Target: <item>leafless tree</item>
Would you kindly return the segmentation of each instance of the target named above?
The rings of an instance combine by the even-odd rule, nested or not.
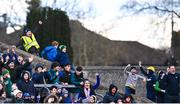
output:
[[[171,21],[172,32],[171,32],[173,36],[174,27],[174,23],[175,25],[177,19],[180,19],[180,0],[128,0],[125,4],[120,7],[120,10],[123,11],[123,15],[129,16],[141,14],[151,14],[155,15],[160,18],[161,18],[161,21],[157,21],[157,19],[154,19],[155,25],[159,28],[158,26],[163,24],[164,26],[164,30],[166,30],[166,23],[169,21]]]

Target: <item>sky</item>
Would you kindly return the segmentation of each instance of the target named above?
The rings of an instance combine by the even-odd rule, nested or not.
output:
[[[163,29],[163,28],[162,24],[158,30],[153,22],[154,19],[159,20],[161,20],[159,18],[154,15],[142,15],[130,16],[122,18],[118,18],[118,17],[123,15],[119,9],[120,7],[126,0],[79,0],[80,2],[79,8],[85,10],[86,10],[89,5],[92,5],[93,9],[93,18],[89,18],[78,20],[82,22],[83,26],[84,26],[90,30],[94,31],[112,40],[133,41],[137,41],[141,43],[149,46],[153,48],[168,48],[170,47],[171,33],[171,29],[170,25],[171,21],[168,21],[166,25],[166,29]],[[16,22],[17,21],[21,24],[25,24],[26,15],[27,9],[27,4],[24,3],[24,0],[1,0],[0,3],[1,7],[0,8],[0,13],[6,12],[11,14],[12,16],[17,17],[17,13],[20,19],[16,19],[12,19]],[[43,6],[57,6],[57,7],[65,0],[56,0],[58,4],[54,5],[53,4],[53,0],[43,0],[42,5]],[[8,32],[11,32],[12,28],[8,28]],[[176,30],[177,30],[179,26],[177,26],[179,25],[175,26]],[[69,13],[70,18],[72,18],[73,20],[73,18]],[[12,13],[12,8],[16,13],[13,12]],[[103,31],[106,30],[108,31]]]

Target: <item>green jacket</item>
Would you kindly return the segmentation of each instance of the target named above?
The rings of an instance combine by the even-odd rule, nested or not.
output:
[[[83,74],[82,74],[79,76],[77,76],[75,72],[73,74],[72,72],[71,79],[71,84],[76,85],[78,88],[79,86],[79,88],[73,89],[72,88],[71,92],[76,93],[80,91],[80,88],[81,87],[83,87],[79,84],[84,81]]]
[[[5,89],[7,96],[10,96],[12,91],[12,83],[10,78],[6,78],[4,79]]]
[[[49,69],[47,73],[48,81],[49,79],[48,83],[53,84],[59,84],[59,78],[56,74],[56,71],[52,69]]]

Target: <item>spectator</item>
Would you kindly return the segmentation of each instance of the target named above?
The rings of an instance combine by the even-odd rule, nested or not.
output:
[[[3,55],[2,55],[4,60],[8,61],[7,62],[7,63],[14,62],[16,63],[17,62],[17,58],[18,56],[15,51],[16,46],[12,45],[11,48],[7,48]]]
[[[15,66],[14,62],[10,62],[7,67],[7,68],[10,73],[12,83],[16,83],[17,81],[17,71],[15,70]]]
[[[18,59],[18,56],[15,50],[16,50],[16,46],[14,45],[11,46],[11,50],[10,59],[15,63],[17,63]]]
[[[35,68],[35,72],[32,77],[32,82],[33,80],[34,84],[43,84],[47,82],[44,82],[47,76],[47,74],[46,70],[47,72],[46,68],[44,68],[42,64],[37,64]]]
[[[47,78],[48,76],[48,83],[53,84],[59,84],[59,75],[58,77],[60,68],[59,63],[55,62],[54,61],[51,65],[51,67],[48,71]]]
[[[116,86],[112,84],[109,86],[109,91],[105,93],[107,94],[103,97],[103,101],[101,102],[106,103],[117,103],[119,99],[122,99],[119,93],[118,94],[118,90],[117,86]]]
[[[47,46],[41,53],[41,56],[46,59],[53,62],[57,59],[56,58],[58,51],[57,49],[59,44],[57,41],[53,41],[51,46]]]
[[[165,83],[164,80],[165,73],[163,71],[159,71],[158,73],[158,77],[156,83],[154,87],[157,93],[157,97],[156,102],[159,103],[164,103],[165,87]]]
[[[128,95],[135,94],[135,90],[136,88],[137,82],[139,78],[144,79],[144,77],[139,75],[138,76],[138,72],[136,68],[137,67],[131,67],[130,70],[132,71],[128,72],[127,69],[129,66],[130,68],[130,64],[129,64],[125,67],[124,72],[127,76],[128,76],[126,81],[125,88],[125,94]]]
[[[60,102],[58,103],[72,103],[72,101],[69,95],[68,90],[67,91],[64,87],[62,90],[62,97]]]
[[[23,37],[22,35],[20,42],[19,41],[19,45],[24,46],[22,47],[26,50],[25,51],[35,55],[38,55],[39,53],[39,49],[40,47],[37,41],[36,40],[35,36],[34,35],[31,31],[30,29],[26,28],[24,31]]]
[[[4,83],[5,85],[6,96],[9,98],[11,97],[12,87],[12,83],[10,78],[11,78],[8,70],[6,69],[4,70],[3,70],[2,74]]]
[[[55,61],[59,62],[61,67],[65,67],[66,64],[70,64],[71,66],[71,62],[69,56],[66,51],[67,49],[68,48],[64,45],[60,45],[59,48],[60,50],[57,55],[57,60]]]
[[[43,103],[58,103],[59,101],[57,96],[53,94],[48,95],[44,100]]]
[[[25,102],[32,103],[35,97],[35,89],[33,81],[30,80],[30,76],[31,77],[29,72],[28,71],[24,71],[21,76],[22,78],[22,79],[18,81],[17,85],[18,89],[22,91],[23,93],[24,99],[25,97]]]
[[[155,99],[156,95],[155,90],[154,88],[154,84],[156,83],[156,78],[154,74],[155,70],[156,69],[152,66],[147,67],[147,72],[144,70],[141,64],[141,62],[139,62],[139,65],[142,73],[147,77],[146,82],[146,88],[147,94],[146,92],[146,97],[154,102],[156,101],[156,97]]]
[[[58,87],[54,85],[50,87],[50,93],[55,95],[58,96]]]
[[[43,103],[44,99],[51,94],[50,93],[50,92],[48,88],[46,87],[42,87],[44,88],[41,88],[39,92],[40,94],[40,103]]]
[[[82,89],[80,91],[78,97],[78,102],[82,102],[80,103],[85,102],[87,103],[88,102],[86,101],[91,102],[91,96],[94,95],[95,96],[96,95],[95,90],[96,89],[99,87],[100,83],[100,78],[98,74],[96,74],[96,84],[92,86],[90,83],[91,82],[87,79],[84,80],[83,84],[84,84]]]
[[[8,65],[11,61],[10,60],[10,56],[9,47],[6,52],[4,52],[3,56],[2,54],[3,59],[3,63],[4,65]]]
[[[174,65],[170,65],[172,66],[169,66],[169,73],[164,76],[164,80],[166,88],[165,86],[165,93],[166,91],[164,101],[166,103],[180,103],[180,74],[178,73],[176,73],[176,69]]]
[[[133,102],[133,97],[130,95],[125,95],[124,98],[123,103],[127,104],[131,104],[135,102]]]
[[[13,93],[14,95],[13,103],[24,103],[24,101],[22,97],[22,91],[21,91],[17,89],[16,91],[15,89]]]
[[[5,86],[3,82],[0,82],[0,100],[5,100],[6,98]]]
[[[71,65],[67,63],[64,68],[64,70],[61,70],[59,73],[59,79],[61,84],[66,85],[70,84],[71,82],[71,76],[72,74],[71,69]]]
[[[80,90],[80,89],[83,85],[84,78],[83,75],[83,70],[82,72],[83,68],[80,66],[79,65],[76,69],[76,70],[73,74],[72,72],[71,79],[71,84],[76,85],[77,88],[73,89],[70,90],[71,94],[71,98],[72,98],[74,102],[77,102],[78,98],[78,94]]]
[[[18,56],[18,62],[15,66],[15,68],[17,76],[17,80],[18,80],[22,79],[20,77],[23,71],[29,71],[31,75],[32,69],[30,68],[31,66],[31,64],[34,59],[34,56],[33,55],[29,57],[27,61],[26,62],[22,56]]]

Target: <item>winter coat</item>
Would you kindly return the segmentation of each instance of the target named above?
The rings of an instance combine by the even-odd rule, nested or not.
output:
[[[63,70],[59,72],[59,78],[60,82],[66,83],[70,84],[71,82],[71,78],[72,72],[70,72],[72,71],[68,72],[64,70]]]
[[[23,64],[17,63],[19,64],[15,65],[16,74],[17,78],[15,79],[20,80],[21,79],[21,75],[23,71],[27,71],[31,72],[31,67],[30,69],[31,63],[27,61]]]
[[[65,67],[66,64],[71,64],[71,63],[70,59],[68,54],[64,52],[58,51],[57,57],[56,61],[59,62],[60,66]],[[73,65],[71,65],[71,66],[72,66]]]
[[[11,96],[12,88],[12,83],[10,78],[4,78],[5,90],[8,98],[9,97]]]
[[[71,84],[75,85],[80,88],[71,89],[71,92],[77,93],[81,90],[80,89],[82,86],[80,83],[84,81],[83,74],[82,72],[78,77],[76,74],[76,72],[74,72],[73,74],[72,72],[71,79]]]
[[[87,98],[85,92],[84,93],[84,88],[82,88],[79,93],[78,98],[81,103],[82,101],[82,100]],[[93,87],[90,88],[90,92],[89,96],[96,95],[95,91]]]
[[[165,88],[166,94],[172,96],[178,96],[180,93],[180,74],[176,73],[174,74],[168,73],[168,74],[164,76]]]
[[[53,69],[49,69],[46,74],[48,81],[48,83],[53,84],[59,83],[59,78],[56,74],[56,71]]]
[[[35,72],[32,77],[32,82],[33,80],[34,84],[44,84],[43,77],[44,77],[44,73],[43,72],[39,73]]]
[[[69,96],[67,97],[63,97],[61,101],[58,103],[72,103],[72,101],[70,97]]]
[[[106,92],[106,94],[103,98],[103,101],[101,102],[106,103],[111,103],[112,102],[117,103],[118,99],[122,99],[119,93],[117,93],[118,88],[114,85],[112,83],[109,88],[109,92]],[[114,95],[111,93],[111,90],[114,88],[116,88],[116,91]]]
[[[29,79],[27,83],[23,78],[24,74],[28,72],[26,71],[22,73],[22,79],[18,81],[17,85],[18,89],[22,91],[24,93],[22,94],[27,93],[28,93],[32,96],[35,96],[35,89],[33,81],[32,81]],[[28,73],[28,74],[30,78],[30,73]]]
[[[58,51],[57,53],[57,48],[53,46],[48,46],[41,52],[41,56],[50,61],[55,61],[56,59],[56,58]]]
[[[148,73],[145,71],[144,70],[141,66],[140,68],[142,73],[147,77],[146,83],[146,87],[147,95],[146,93],[147,98],[155,102],[155,98],[156,92],[154,88],[154,86],[156,82],[156,78],[153,71],[149,70],[149,73]]]
[[[7,68],[10,74],[12,83],[17,83],[17,71],[13,68],[14,69]]]

